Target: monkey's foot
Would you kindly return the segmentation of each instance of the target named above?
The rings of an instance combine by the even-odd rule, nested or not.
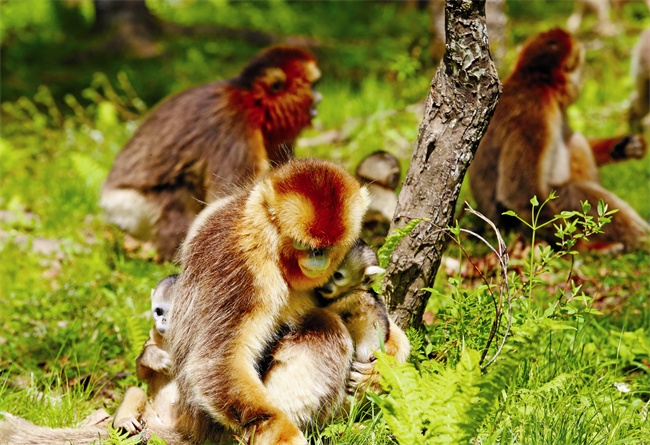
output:
[[[353,362],[346,386],[348,393],[353,393],[360,391],[375,390],[375,388],[379,383],[379,373],[375,371],[374,362],[365,363],[363,362]]]
[[[613,155],[619,154],[618,156],[625,159],[632,158],[642,158],[645,156],[647,149],[647,145],[645,139],[641,136],[631,136],[625,138],[614,147],[614,151]]]
[[[280,418],[268,423],[259,425],[251,435],[247,434],[250,445],[307,445],[308,443],[302,432],[288,419],[284,418]]]
[[[114,428],[123,430],[129,433],[129,435],[134,435],[143,430],[143,425],[134,417],[123,418],[118,420],[113,423]]]

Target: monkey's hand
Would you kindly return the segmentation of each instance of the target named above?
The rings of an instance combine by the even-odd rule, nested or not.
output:
[[[143,430],[143,425],[134,417],[126,417],[115,421],[113,424],[114,428],[123,430],[129,433],[129,435],[134,435]]]
[[[353,362],[349,377],[347,383],[347,392],[352,394],[358,391],[362,392],[369,390],[373,391],[378,388],[380,375],[375,369],[374,360],[368,363],[362,362]]]
[[[647,145],[643,136],[627,136],[629,137],[622,138],[615,146],[612,153],[612,157],[615,159],[643,158],[645,156],[647,149]]]
[[[173,364],[171,357],[166,351],[159,347],[155,346],[149,346],[142,358],[141,364],[148,367],[156,372],[160,372],[165,374],[169,374]]]

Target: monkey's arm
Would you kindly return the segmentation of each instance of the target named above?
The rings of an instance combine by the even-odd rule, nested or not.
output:
[[[126,392],[123,401],[116,412],[113,422],[113,428],[123,429],[131,434],[134,434],[142,430],[143,426],[141,423],[142,417],[145,411],[147,402],[145,393],[141,388],[135,387],[130,387]]]
[[[172,365],[172,360],[169,354],[157,344],[154,338],[154,333],[152,328],[149,340],[145,344],[141,353],[136,360],[136,366],[138,378],[142,381],[148,381],[151,377],[152,373],[159,372],[168,375]]]
[[[602,165],[634,158],[643,158],[647,151],[647,144],[645,138],[639,135],[630,136],[600,139],[590,139],[589,144],[591,147],[597,164]]]

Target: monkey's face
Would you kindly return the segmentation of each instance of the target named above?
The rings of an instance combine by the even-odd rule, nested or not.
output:
[[[345,294],[353,288],[361,286],[364,281],[364,269],[358,264],[355,265],[353,259],[348,255],[332,275],[328,282],[315,290],[324,298],[330,300],[336,299]]]
[[[281,260],[281,265],[288,283],[293,289],[300,290],[312,289],[323,283],[330,277],[341,260],[347,248],[343,245],[332,245],[315,247],[288,237],[283,243],[280,256]]]
[[[359,234],[362,218],[368,205],[368,193],[352,176],[339,166],[328,162],[312,160],[295,160],[277,169],[269,176],[265,199],[270,216],[280,235],[279,251],[281,268],[285,278],[290,287],[296,290],[306,290],[313,289],[327,281]]]
[[[327,283],[315,290],[324,298],[330,300],[336,299],[344,295],[353,290],[366,289],[370,289],[373,284],[385,270],[378,266],[377,255],[366,243],[359,239],[346,255],[339,266],[332,275]]]
[[[161,336],[165,335],[169,327],[168,322],[168,315],[171,309],[171,305],[167,303],[152,303],[152,312],[154,320],[155,329]]]
[[[566,74],[568,82],[567,83],[567,92],[569,103],[574,102],[578,98],[583,82],[582,76],[583,66],[584,68],[585,52],[584,47],[576,42],[573,47],[571,52],[564,63],[564,70]]]
[[[251,61],[240,76],[247,93],[238,102],[243,104],[253,125],[260,126],[267,141],[274,144],[295,139],[302,129],[311,125],[311,121],[317,114],[316,106],[322,99],[322,95],[316,90],[315,85],[322,75],[314,57],[308,53],[296,48],[278,47],[270,49]]]

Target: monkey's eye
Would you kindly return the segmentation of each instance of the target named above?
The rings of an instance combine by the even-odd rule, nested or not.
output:
[[[296,240],[294,240],[292,244],[293,244],[293,247],[297,250],[303,251],[311,249],[311,247]]]
[[[284,87],[284,82],[279,80],[274,82],[271,85],[271,89],[273,92],[277,92],[281,91]]]
[[[164,313],[163,309],[158,307],[159,308],[155,308],[154,311],[155,315],[159,317],[163,315],[164,315]]]
[[[332,278],[334,282],[337,286],[342,286],[347,284],[349,280],[348,275],[345,270],[336,270],[332,276]]]

